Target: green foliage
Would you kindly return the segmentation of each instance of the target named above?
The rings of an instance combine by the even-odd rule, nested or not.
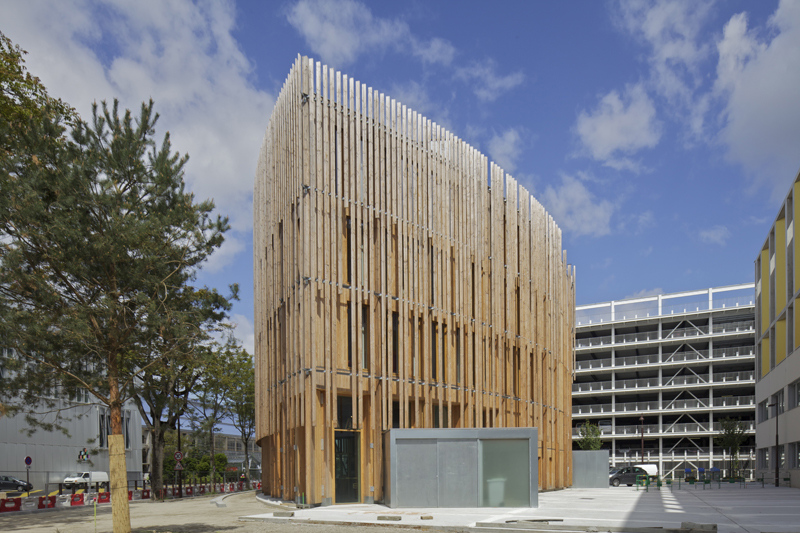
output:
[[[746,433],[745,425],[738,419],[727,417],[720,420],[721,434],[715,438],[716,444],[729,452],[730,462],[731,477],[737,477],[739,469],[739,453],[741,445],[747,440],[748,436]]]
[[[599,426],[596,424],[586,421],[583,425],[579,426],[579,435],[578,446],[584,450],[598,450],[602,447],[602,442],[600,437],[601,433]]]
[[[63,119],[72,122],[75,117],[74,110],[59,100],[51,97],[38,79],[27,72],[24,60],[25,51],[11,41],[0,31],[0,161],[13,152],[25,148],[21,143],[23,135],[34,125],[47,116],[56,123]]]
[[[234,427],[239,431],[244,448],[245,454],[244,467],[247,481],[250,481],[249,462],[249,444],[255,434],[255,386],[254,363],[252,356],[243,348],[233,354],[228,372],[233,384],[229,389],[226,398],[227,409]]]

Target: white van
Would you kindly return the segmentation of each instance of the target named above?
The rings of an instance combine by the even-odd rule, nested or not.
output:
[[[657,465],[649,464],[637,464],[636,467],[643,469],[652,480],[657,479],[658,475],[658,469]]]
[[[65,488],[70,489],[75,485],[78,488],[88,489],[89,487],[99,483],[101,487],[107,490],[109,486],[109,476],[107,472],[78,472],[80,473],[71,474],[66,477],[63,482]]]

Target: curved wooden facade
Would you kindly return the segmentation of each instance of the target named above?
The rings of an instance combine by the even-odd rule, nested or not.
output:
[[[257,440],[262,449],[263,489],[266,494],[310,503],[383,500],[383,432],[393,427],[427,428],[539,427],[539,477],[542,490],[571,485],[571,388],[574,364],[574,271],[561,248],[561,230],[528,191],[479,152],[438,125],[377,91],[307,58],[297,59],[276,101],[260,154],[254,190],[254,236]]]

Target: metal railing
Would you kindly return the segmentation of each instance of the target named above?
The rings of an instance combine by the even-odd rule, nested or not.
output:
[[[667,411],[700,409],[698,410],[723,407],[749,407],[755,405],[755,396],[732,396],[714,398],[710,400],[686,399],[664,400],[659,404],[658,400],[650,401],[609,403],[585,405],[573,405],[573,415],[579,415],[652,411]]]
[[[746,333],[754,331],[755,321],[739,321],[720,324],[714,324],[710,329],[708,325],[687,327],[663,332],[663,336],[657,331],[649,331],[615,335],[612,342],[612,336],[578,338],[575,342],[576,348],[582,348],[630,343],[653,342],[660,340],[671,340],[697,337],[712,334],[716,335],[723,334]]]
[[[689,385],[700,385],[725,383],[748,382],[754,382],[754,371],[740,371],[736,372],[714,373],[711,377],[707,374],[692,374],[677,376],[663,376],[663,382],[657,377],[610,381],[604,381],[573,383],[572,392],[616,391],[658,387],[683,387]]]
[[[601,368],[615,368],[644,365],[665,364],[679,364],[687,362],[742,358],[751,358],[755,356],[753,347],[730,347],[711,350],[694,350],[677,352],[669,354],[662,354],[663,360],[660,359],[658,354],[653,354],[624,357],[617,357],[612,361],[611,357],[606,358],[587,360],[578,360],[577,365],[577,370],[591,370]]]

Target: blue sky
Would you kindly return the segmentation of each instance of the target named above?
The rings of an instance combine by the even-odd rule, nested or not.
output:
[[[219,211],[231,218],[232,229],[223,248],[200,273],[199,282],[223,289],[233,281],[241,285],[242,299],[233,310],[239,338],[252,347],[252,184],[259,147],[278,91],[297,53],[312,56],[427,115],[488,155],[536,195],[563,228],[569,261],[576,265],[578,304],[747,282],[753,279],[753,261],[800,164],[800,1],[532,2],[357,2],[353,0],[273,2],[115,2],[71,0],[52,2],[0,2],[0,29],[29,52],[27,65],[53,93],[88,116],[92,101],[116,98],[131,108],[152,97],[161,116],[159,132],[170,131],[175,148],[190,155],[186,179],[199,198],[214,198]]]

